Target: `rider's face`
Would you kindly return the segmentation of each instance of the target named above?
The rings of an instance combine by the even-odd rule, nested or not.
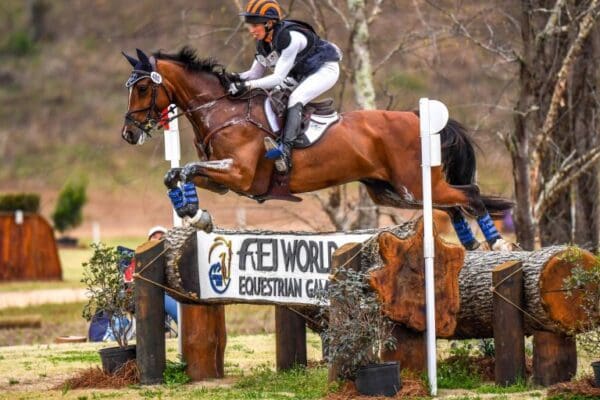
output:
[[[247,24],[248,30],[252,37],[256,40],[264,40],[266,36],[266,31],[264,23],[259,23],[261,24]]]

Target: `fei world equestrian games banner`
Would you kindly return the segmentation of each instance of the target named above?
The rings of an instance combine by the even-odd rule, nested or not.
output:
[[[318,292],[327,287],[331,270],[331,258],[336,249],[347,243],[365,241],[375,233],[353,233],[310,234],[278,233],[267,234],[249,233],[206,233],[198,230],[198,247],[200,300],[233,300],[233,301],[286,304],[319,304]]]

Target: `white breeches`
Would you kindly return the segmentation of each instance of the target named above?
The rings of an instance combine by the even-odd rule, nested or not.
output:
[[[305,105],[333,87],[339,78],[340,73],[339,62],[327,62],[313,74],[304,79],[299,85],[291,94],[289,98],[288,107],[291,107],[298,103]]]

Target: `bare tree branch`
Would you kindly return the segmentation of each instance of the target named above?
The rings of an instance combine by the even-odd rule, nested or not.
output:
[[[381,3],[382,5],[383,0],[375,0],[375,3],[367,20],[367,25],[371,25],[382,12]]]
[[[561,10],[566,4],[566,0],[557,0],[551,12],[551,16],[549,17],[547,22],[545,28],[537,34],[535,39],[536,47],[539,46],[540,41],[546,37],[554,34],[559,22],[559,18]]]
[[[340,8],[335,5],[332,0],[326,0],[326,2],[327,6],[339,16],[347,30],[351,30],[352,26],[349,20]]]
[[[556,174],[544,186],[534,207],[534,216],[538,218],[543,215],[554,200],[576,180],[584,173],[597,164],[600,159],[600,147],[596,147],[580,157],[572,161],[570,156]]]
[[[563,98],[567,88],[567,79],[572,70],[575,63],[582,51],[584,42],[588,37],[594,26],[597,19],[599,0],[592,0],[585,16],[580,23],[578,35],[571,45],[562,63],[562,65],[557,75],[557,79],[555,84],[549,109],[540,132],[536,136],[533,143],[533,160],[532,165],[535,177],[537,169],[539,171],[541,152],[550,135],[550,132],[554,127],[557,121],[560,107],[562,106]]]

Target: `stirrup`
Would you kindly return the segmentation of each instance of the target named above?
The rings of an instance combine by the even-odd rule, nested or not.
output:
[[[265,158],[271,160],[279,158],[283,156],[283,152],[282,145],[278,145],[276,141],[270,137],[268,135],[264,140],[264,144],[266,149]]]

